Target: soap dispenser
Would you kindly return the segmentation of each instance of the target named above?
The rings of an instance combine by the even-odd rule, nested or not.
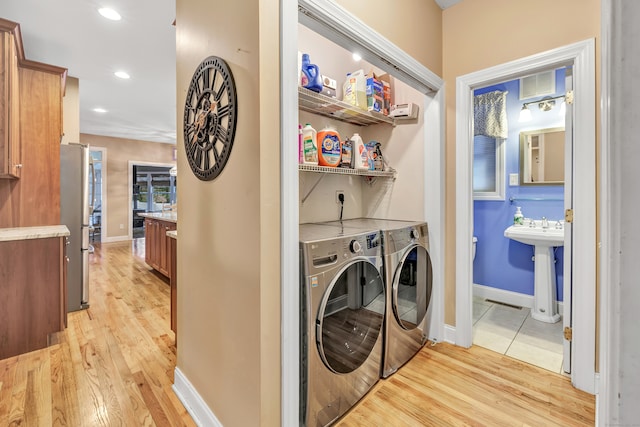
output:
[[[514,219],[513,221],[514,225],[523,225],[524,221],[524,217],[521,211],[521,207],[516,207],[516,211],[514,215]]]

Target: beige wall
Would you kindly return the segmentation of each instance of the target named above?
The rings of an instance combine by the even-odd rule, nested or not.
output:
[[[275,0],[258,0],[238,2],[212,2],[205,0],[177,0],[177,99],[178,169],[180,173],[178,184],[179,237],[178,242],[178,279],[181,291],[178,298],[179,345],[177,365],[224,426],[237,426],[280,425],[280,251],[279,112],[277,108],[279,96],[279,3]],[[232,71],[237,88],[238,108],[238,124],[232,152],[224,170],[214,181],[200,182],[191,172],[185,157],[183,135],[183,108],[189,81],[200,62],[211,54],[225,59]]]
[[[392,2],[385,0],[337,0],[336,2],[356,16],[376,31],[388,39],[424,65],[437,75],[442,76],[443,69],[442,64],[442,12],[439,6],[432,0],[403,0]]]
[[[62,143],[67,144],[70,142],[80,142],[80,131],[79,94],[79,82],[78,78],[67,76],[66,81],[65,93],[63,100],[63,132]]]
[[[509,0],[467,0],[443,11],[443,74],[447,86],[446,101],[446,177],[445,278],[445,323],[455,325],[455,168],[455,116],[456,102],[455,84],[456,77],[582,40],[600,37],[600,0],[579,0],[522,2]],[[600,50],[596,47],[596,83],[599,79]],[[599,100],[599,83],[595,97]]]
[[[154,163],[175,164],[173,157],[174,145],[86,134],[80,134],[80,142],[95,147],[106,147],[106,176],[103,176],[103,195],[106,195],[106,205],[107,209],[106,216],[107,235],[101,236],[105,240],[114,239],[118,240],[127,238],[131,225],[129,221],[129,212],[131,205],[129,198],[129,160]],[[120,230],[120,224],[123,224],[124,228]]]
[[[178,299],[178,333],[180,337],[177,367],[193,385],[217,418],[226,426],[280,425],[280,251],[279,112],[274,103],[280,97],[278,61],[279,41],[278,2],[274,0],[243,1],[241,7],[232,2],[218,2],[214,5],[206,0],[177,0],[177,60],[178,186],[179,236],[178,243],[178,279],[181,290]],[[198,64],[210,54],[225,58],[233,72],[238,92],[238,126],[232,153],[224,172],[212,182],[201,182],[194,177],[185,158],[182,121],[183,105],[189,82]],[[441,11],[430,1],[414,0],[411,8],[397,8],[387,25],[375,25],[381,14],[360,17],[437,73],[441,73]],[[375,5],[389,7],[385,2],[361,2],[359,8],[349,4],[357,14]],[[398,22],[419,22],[414,33]],[[424,50],[425,44],[437,47]],[[423,18],[416,21],[416,13]]]

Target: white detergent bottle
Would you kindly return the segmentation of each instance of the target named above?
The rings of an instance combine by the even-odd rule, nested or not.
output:
[[[514,215],[514,221],[513,221],[515,225],[523,225],[524,221],[524,217],[521,211],[521,207],[516,207],[516,211]]]
[[[363,142],[359,134],[355,133],[351,138],[353,142],[352,153],[352,160],[353,168],[356,169],[365,170],[369,169],[368,153],[367,148]]]
[[[318,165],[317,135],[316,131],[308,122],[302,130],[303,158],[303,163],[311,165]]]

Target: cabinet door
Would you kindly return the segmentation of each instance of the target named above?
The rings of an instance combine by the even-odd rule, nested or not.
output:
[[[164,270],[163,272],[167,277],[171,277],[171,242],[172,238],[166,236],[166,232],[169,231],[176,230],[176,224],[169,222],[164,222],[161,232],[164,240],[163,241],[162,248],[163,252],[161,266]]]
[[[0,36],[0,178],[19,178],[22,166],[19,127],[19,112],[20,108],[19,97],[19,82],[18,59],[14,35],[8,32],[2,32]]]
[[[156,227],[157,221],[147,218],[145,220],[145,262],[149,265],[153,267],[155,264],[155,257]]]

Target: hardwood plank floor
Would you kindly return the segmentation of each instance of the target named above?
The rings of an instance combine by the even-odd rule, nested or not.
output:
[[[335,425],[343,427],[362,426],[551,426],[593,426],[595,422],[595,397],[572,387],[569,378],[508,357],[477,346],[465,349],[445,343],[427,344],[415,357],[388,379],[379,381],[371,392]]]
[[[169,284],[144,264],[144,240],[129,242],[102,244],[94,244],[95,251],[90,257],[90,309],[68,314],[68,329],[52,337],[53,344],[47,348],[0,361],[0,426],[7,426],[160,426],[194,426],[195,424],[171,389],[176,358],[174,335],[170,329]]]
[[[0,426],[165,426],[196,425],[171,389],[176,352],[173,333],[170,329],[169,285],[144,264],[144,245],[142,239],[129,242],[95,245],[95,253],[90,257],[91,285],[91,306],[88,310],[69,313],[67,330],[52,337],[52,345],[47,348],[0,361]],[[338,422],[338,426],[588,426],[594,425],[595,397],[572,388],[567,378],[479,347],[465,349],[441,343],[426,346],[416,357],[388,379],[380,381],[369,394]]]

